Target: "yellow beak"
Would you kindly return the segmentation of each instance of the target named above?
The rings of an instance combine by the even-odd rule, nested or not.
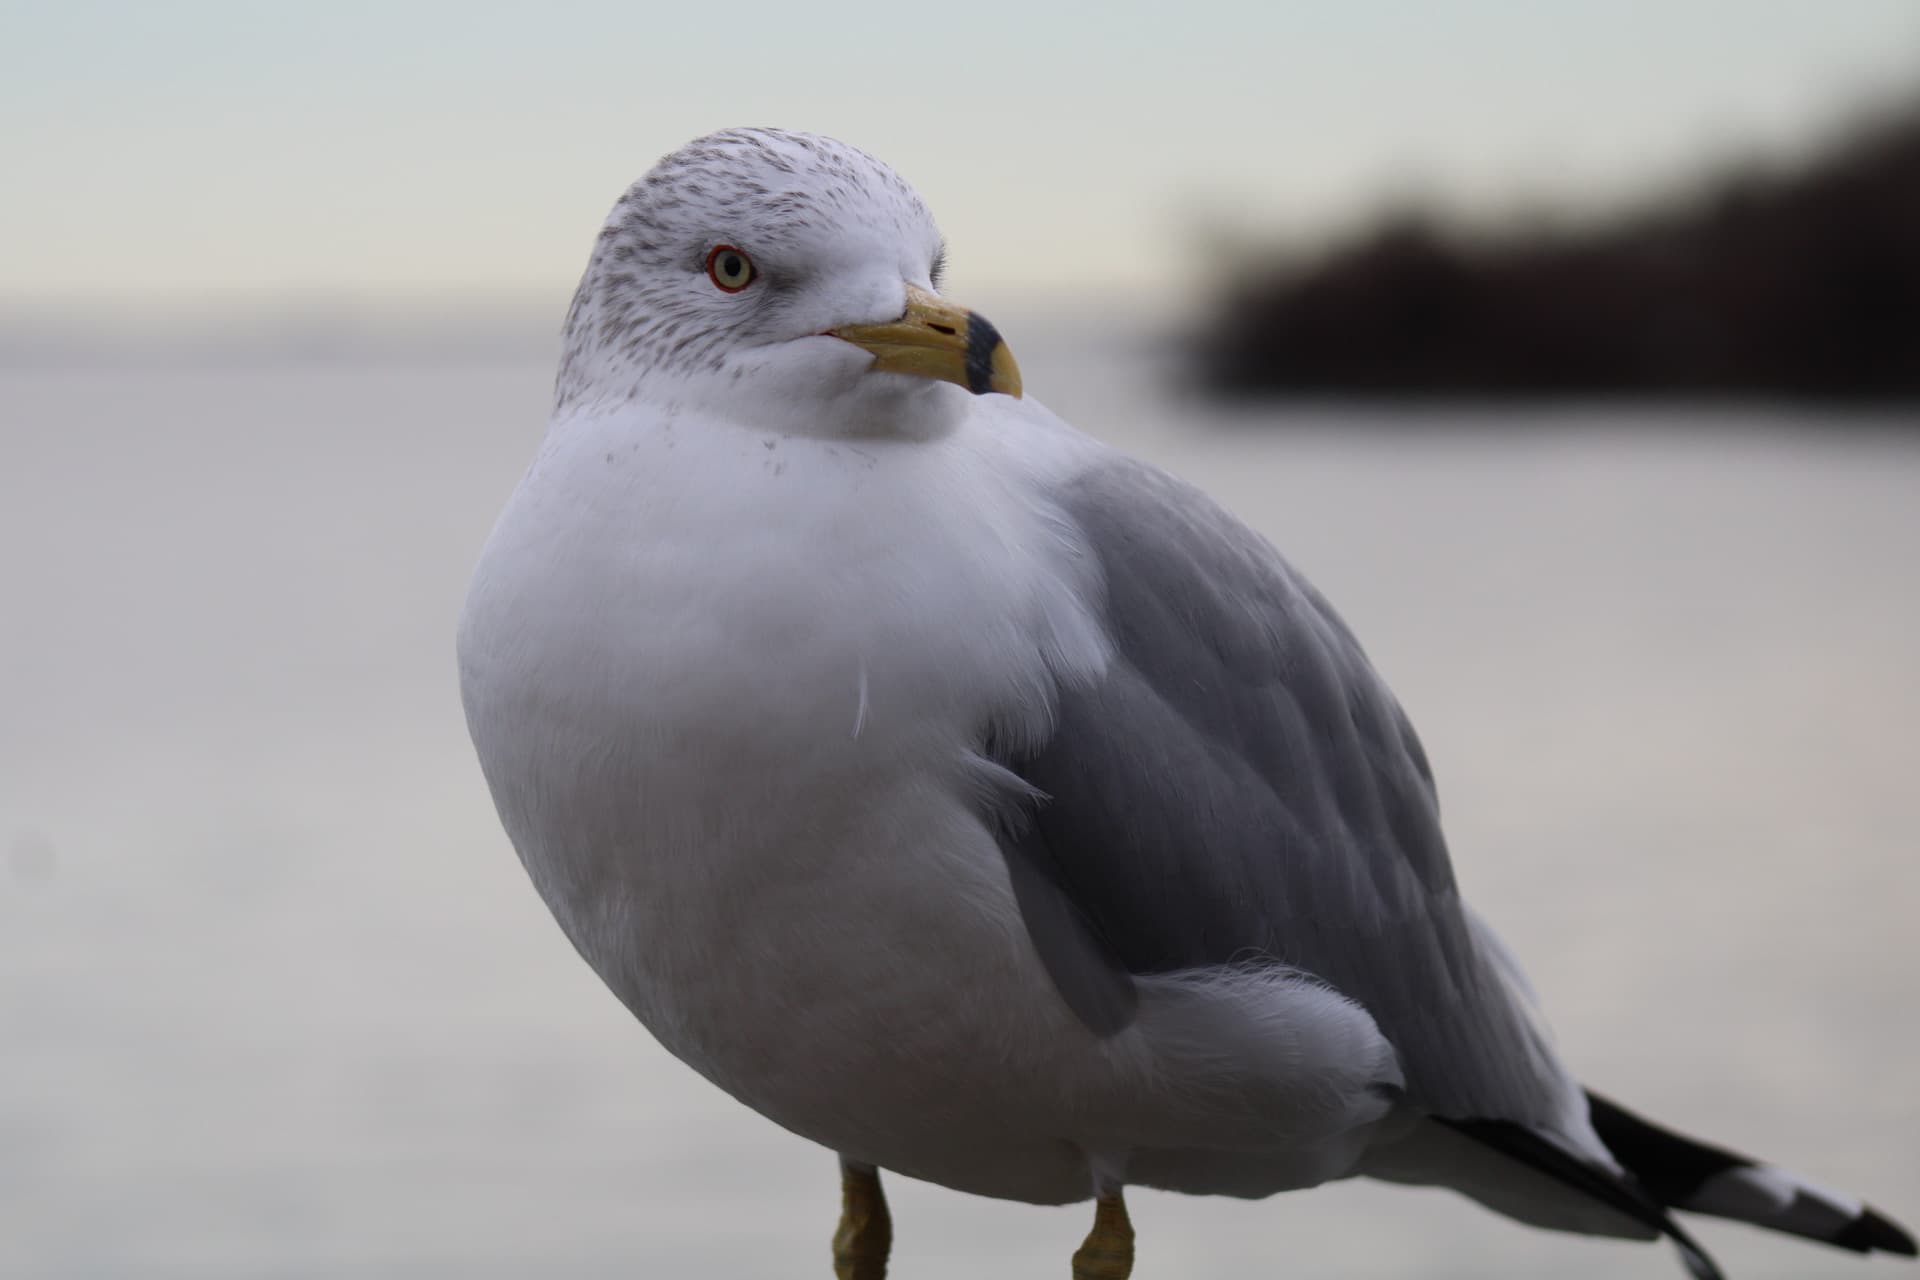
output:
[[[995,327],[983,317],[910,284],[906,286],[907,309],[899,319],[879,324],[843,326],[828,332],[875,355],[873,370],[897,372],[951,382],[977,394],[997,392],[1020,398],[1023,388],[1017,364]]]

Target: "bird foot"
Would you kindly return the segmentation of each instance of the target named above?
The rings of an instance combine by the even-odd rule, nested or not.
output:
[[[1134,1258],[1134,1233],[1123,1199],[1117,1191],[1097,1197],[1094,1225],[1072,1260],[1072,1280],[1130,1280]]]
[[[890,1213],[875,1169],[842,1161],[842,1215],[833,1239],[833,1255],[836,1280],[885,1280],[892,1236]]]

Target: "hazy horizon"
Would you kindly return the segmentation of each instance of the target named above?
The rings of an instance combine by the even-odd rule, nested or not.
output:
[[[1193,288],[1222,237],[1322,237],[1415,199],[1464,219],[1536,211],[1570,215],[1647,199],[1741,162],[1788,163],[1911,83],[1920,64],[1920,8],[1899,0],[1757,6],[1720,0],[1654,12],[1582,0],[1545,11],[1510,0],[1467,0],[1441,8],[1391,0],[1345,6],[1198,4],[1173,26],[1121,7],[1095,26],[1051,10],[975,5],[964,24],[932,11],[852,5],[826,14],[752,3],[718,14],[579,1],[520,13],[429,3],[296,9],[208,1],[153,7],[97,2],[9,8],[0,64],[0,111],[21,124],[0,139],[11,188],[0,222],[0,277],[11,305],[41,314],[303,305],[350,309],[508,299],[562,308],[605,209],[659,154],[718,126],[765,122],[835,134],[886,159],[923,190],[953,245],[953,289],[970,299],[1098,294],[1140,299]]]

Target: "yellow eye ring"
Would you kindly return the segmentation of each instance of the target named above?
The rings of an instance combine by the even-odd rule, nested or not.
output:
[[[751,260],[745,253],[730,245],[720,244],[712,249],[706,259],[706,271],[715,286],[727,293],[737,293],[752,283],[757,274]]]

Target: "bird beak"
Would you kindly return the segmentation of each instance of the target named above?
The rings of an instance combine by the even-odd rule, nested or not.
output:
[[[997,391],[1019,399],[1023,389],[1018,366],[996,328],[984,317],[954,305],[910,283],[906,287],[906,310],[899,319],[878,324],[844,326],[827,332],[874,354],[873,370],[903,373],[955,383],[977,395]]]

